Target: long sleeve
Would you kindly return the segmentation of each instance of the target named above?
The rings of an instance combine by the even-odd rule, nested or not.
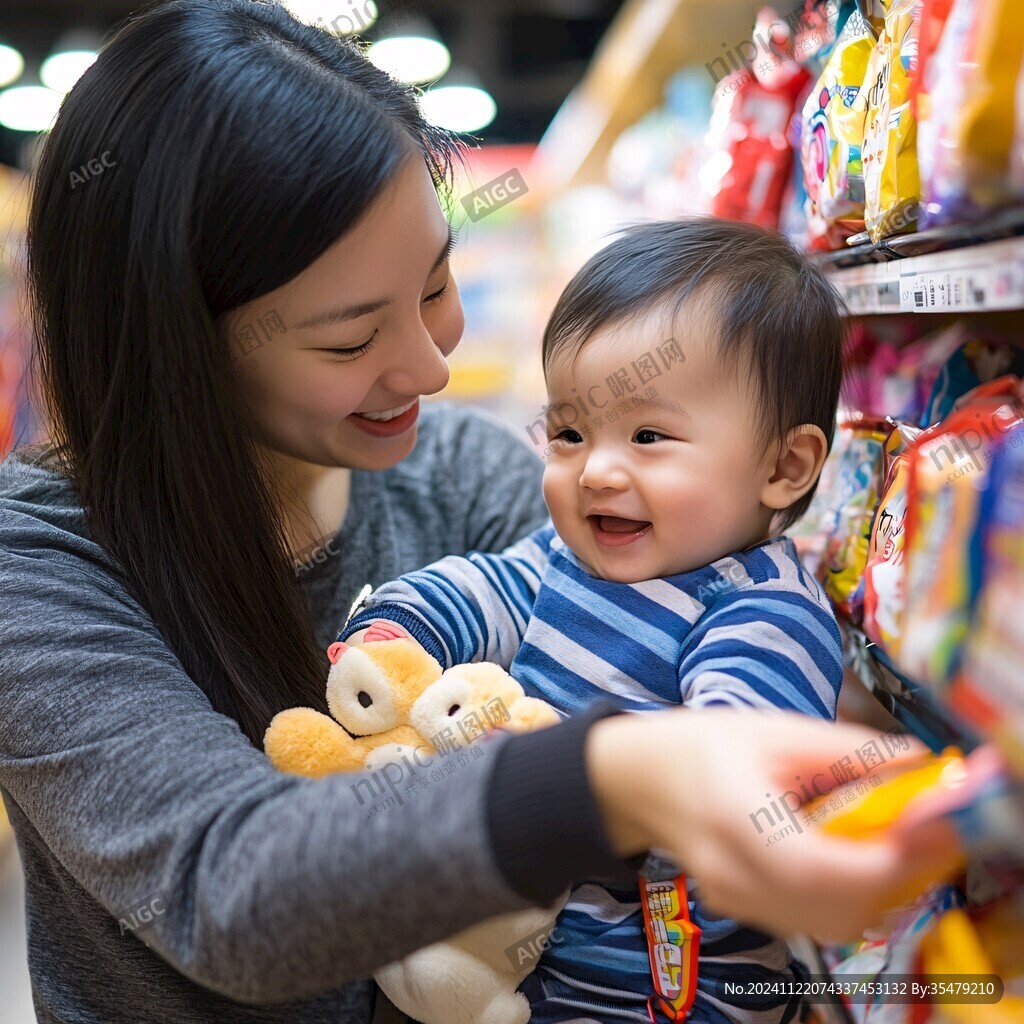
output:
[[[443,667],[484,660],[509,668],[521,644],[556,532],[549,522],[499,553],[470,552],[465,556],[449,556],[379,587],[349,622],[341,634],[342,639],[367,626],[379,617],[401,624]]]
[[[679,685],[683,702],[690,707],[722,705],[798,711],[833,720],[842,673],[841,644],[837,625],[825,599],[817,600],[808,594],[770,584],[737,590],[718,601],[697,623],[687,639],[679,666]]]

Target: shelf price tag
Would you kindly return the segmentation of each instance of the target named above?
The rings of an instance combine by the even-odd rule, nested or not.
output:
[[[905,312],[927,312],[949,310],[988,310],[1021,308],[1024,304],[1024,239],[1012,239],[1001,242],[910,259],[893,265],[899,267],[900,311]]]

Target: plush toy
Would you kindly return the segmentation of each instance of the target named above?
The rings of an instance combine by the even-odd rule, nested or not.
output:
[[[336,642],[327,651],[332,665],[327,682],[327,703],[333,719],[310,708],[294,708],[275,715],[266,734],[263,748],[279,770],[318,778],[335,771],[377,771],[418,751],[430,757],[466,746],[496,726],[522,732],[556,723],[560,717],[547,702],[525,696],[521,686],[499,666],[489,663],[460,664],[446,671],[415,641],[390,624],[379,623],[365,633],[362,647]],[[374,979],[397,1008],[424,1024],[527,1024],[530,1017],[529,1003],[516,989],[534,966],[538,948],[543,948],[567,893],[548,908],[532,908],[495,917],[378,970]],[[515,953],[517,943],[523,943],[525,952]]]

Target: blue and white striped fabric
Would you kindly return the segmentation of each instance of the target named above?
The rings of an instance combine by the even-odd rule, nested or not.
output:
[[[379,588],[346,627],[341,639],[383,617],[405,627],[443,666],[485,660],[503,665],[529,694],[547,700],[565,716],[583,710],[600,698],[629,710],[644,711],[682,704],[695,708],[719,705],[795,711],[833,720],[842,673],[840,636],[830,602],[817,581],[801,566],[791,540],[781,536],[692,572],[629,585],[591,577],[549,523],[499,554],[472,552],[465,557],[449,557]],[[532,1024],[578,1021],[646,1021],[651,980],[637,889],[614,889],[597,879],[576,885],[557,925],[557,937],[523,987],[532,1001]],[[692,897],[700,882],[691,878],[691,917],[702,928],[697,995],[689,1021],[714,1023],[775,1024],[794,1018],[796,1000],[768,996],[729,1002],[721,998],[722,983],[731,977],[792,977],[794,969],[785,944],[733,921],[711,915]]]

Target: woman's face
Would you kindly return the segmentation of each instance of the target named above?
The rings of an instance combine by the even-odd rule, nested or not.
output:
[[[292,281],[228,314],[229,344],[244,394],[272,451],[317,466],[387,469],[409,454],[415,444],[419,396],[440,392],[450,379],[446,359],[461,339],[465,319],[449,263],[449,229],[424,162],[419,156],[408,160],[356,226]],[[361,416],[398,410],[412,403],[412,409],[388,423],[373,422]]]

